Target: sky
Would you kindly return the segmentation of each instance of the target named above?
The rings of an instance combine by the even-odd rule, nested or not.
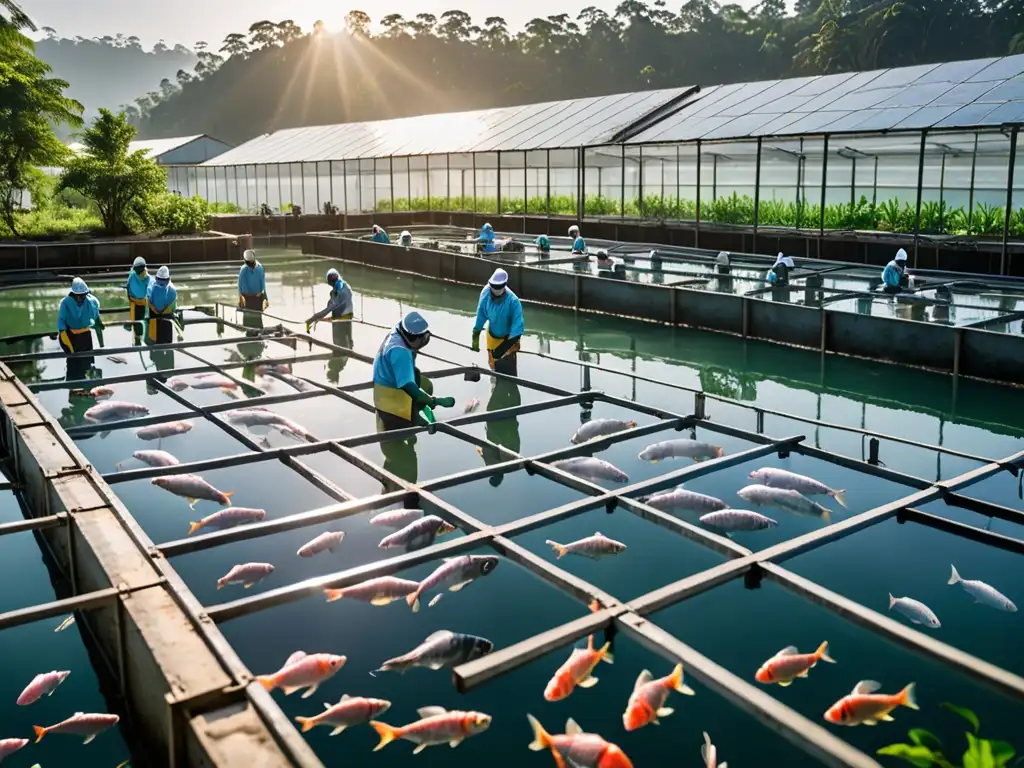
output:
[[[323,20],[329,30],[342,29],[345,13],[356,8],[367,11],[375,23],[390,13],[398,13],[410,19],[419,13],[430,13],[438,16],[446,10],[457,9],[467,12],[480,24],[488,16],[504,17],[512,30],[519,30],[532,18],[565,12],[575,17],[584,7],[595,6],[611,12],[619,0],[514,0],[507,2],[492,0],[364,0],[363,4],[349,5],[332,0],[244,0],[173,0],[166,2],[139,0],[21,0],[20,5],[40,27],[50,26],[62,37],[100,37],[120,33],[137,36],[147,48],[162,38],[168,46],[179,43],[189,46],[200,39],[213,45],[232,32],[245,32],[253,22],[264,19],[279,21],[290,18],[307,31],[317,19]],[[733,0],[748,9],[759,0]],[[670,0],[669,6],[678,9],[683,0]]]

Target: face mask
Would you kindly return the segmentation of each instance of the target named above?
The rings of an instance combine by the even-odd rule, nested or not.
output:
[[[431,335],[429,331],[411,341],[410,344],[414,349],[419,350],[426,346],[430,340]]]
[[[503,297],[505,294],[505,287],[495,289],[492,285],[490,291],[492,297],[496,299]]]
[[[86,296],[85,294],[73,294],[73,298],[78,305],[82,305],[84,303]]]
[[[135,267],[134,270],[136,274],[141,275],[146,271],[146,267],[144,266],[138,266],[140,267]]]

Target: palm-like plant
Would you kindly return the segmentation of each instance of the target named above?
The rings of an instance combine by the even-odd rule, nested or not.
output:
[[[18,30],[25,29],[35,32],[37,28],[28,15],[12,0],[0,0],[0,28],[7,27],[13,28]]]

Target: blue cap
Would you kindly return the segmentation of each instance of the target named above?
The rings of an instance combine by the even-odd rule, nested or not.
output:
[[[89,288],[82,278],[77,277],[73,279],[71,286],[71,294],[84,295],[89,293]]]
[[[482,228],[483,230],[488,231],[493,231],[493,226],[489,223],[485,223]]]
[[[411,335],[416,336],[426,333],[429,329],[429,325],[426,319],[417,311],[410,311],[403,319],[401,323],[402,329]]]

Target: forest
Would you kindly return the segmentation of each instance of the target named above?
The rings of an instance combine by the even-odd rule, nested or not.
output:
[[[477,20],[458,10],[408,19],[394,13],[375,21],[364,11],[351,11],[341,20],[317,23],[307,32],[291,21],[260,20],[199,51],[194,69],[179,69],[174,80],[155,83],[124,108],[144,139],[207,133],[234,143],[283,128],[495,107],[685,85],[705,85],[880,68],[1024,53],[1024,0],[797,0],[791,13],[784,0],[765,0],[747,11],[735,4],[720,5],[712,0],[688,0],[675,12],[663,1],[623,0],[611,13],[589,6],[574,19],[565,13],[534,19],[514,32],[499,15]]]

